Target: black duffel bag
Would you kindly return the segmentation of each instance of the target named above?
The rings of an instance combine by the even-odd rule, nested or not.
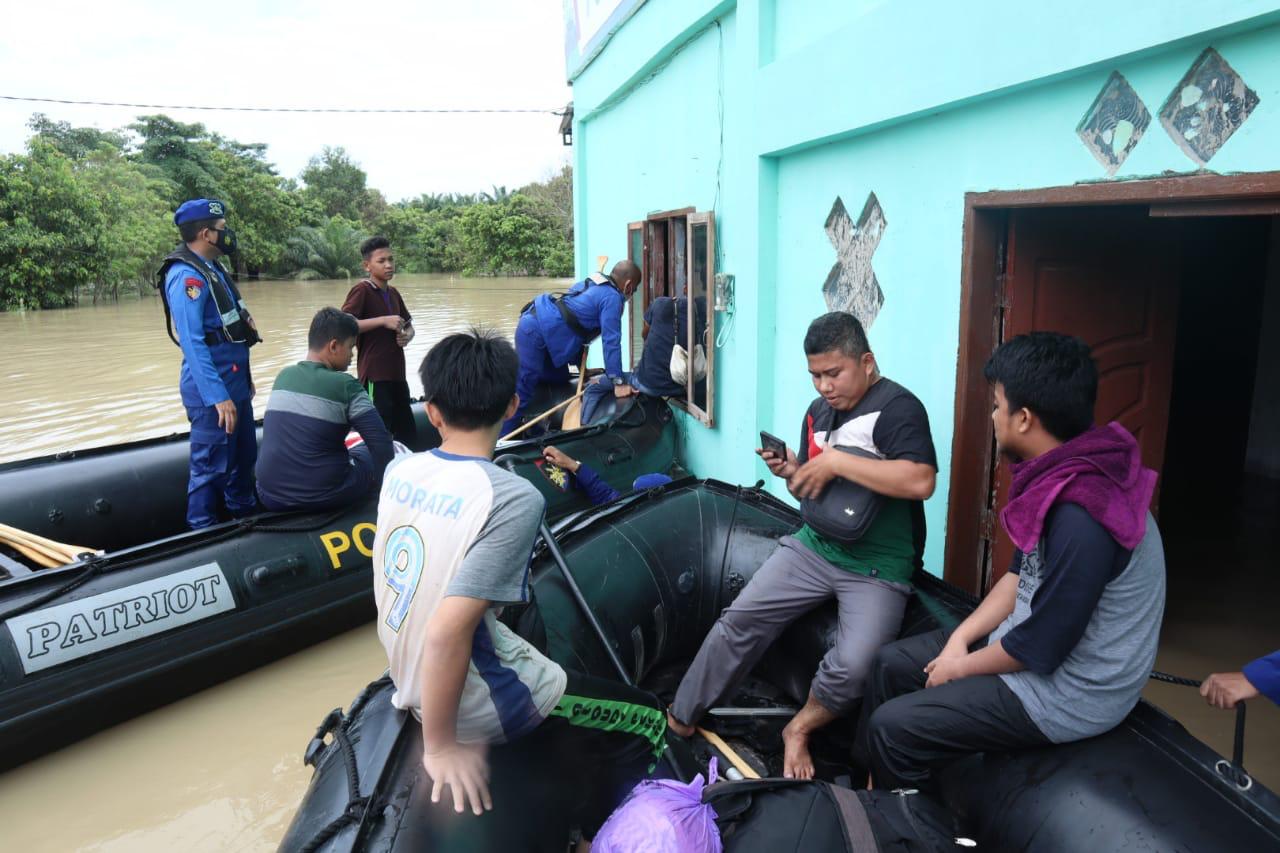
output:
[[[940,803],[915,791],[852,790],[824,782],[773,778],[719,783],[704,789],[703,802],[714,806],[725,853],[789,853],[793,851],[845,851],[853,853],[947,853],[976,846],[972,841],[957,837],[955,821]]]

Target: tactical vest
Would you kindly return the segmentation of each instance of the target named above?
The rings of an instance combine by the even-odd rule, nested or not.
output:
[[[242,343],[250,347],[262,340],[252,323],[250,314],[240,301],[238,293],[220,276],[209,269],[206,262],[183,244],[163,259],[157,278],[156,286],[160,294],[166,317],[166,331],[175,344],[180,345],[174,333],[171,313],[165,284],[168,271],[176,263],[184,263],[192,267],[204,280],[213,298],[222,326],[218,332],[205,332],[204,343],[208,345],[225,342]]]
[[[600,331],[592,333],[585,329],[566,303],[568,296],[572,295],[576,296],[586,292],[590,287],[600,285],[607,285],[618,289],[612,278],[602,273],[597,272],[590,274],[587,278],[587,287],[575,294],[551,294],[551,300],[560,313],[566,325],[583,341],[584,345],[589,343],[600,335]],[[532,301],[525,306],[521,313],[533,306]]]

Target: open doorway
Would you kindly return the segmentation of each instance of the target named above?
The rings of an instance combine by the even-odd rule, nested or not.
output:
[[[1168,595],[1157,668],[1199,679],[1213,671],[1233,671],[1259,655],[1280,648],[1280,574],[1276,570],[1280,544],[1280,216],[1187,221],[1184,225],[1209,239],[1186,241],[1166,456],[1162,473],[1160,525],[1167,555]],[[1222,754],[1230,755],[1235,715],[1210,708],[1191,690],[1153,682],[1145,694]],[[1280,711],[1263,698],[1250,703],[1244,767],[1272,790],[1280,790]]]
[[[1100,371],[1098,420],[1119,420],[1139,439],[1145,463],[1161,474],[1155,502],[1168,565],[1168,597],[1157,668],[1199,680],[1212,671],[1235,671],[1252,658],[1280,647],[1280,620],[1274,616],[1280,578],[1273,568],[1280,539],[1280,176],[1270,175],[1233,189],[1216,176],[1147,182],[1149,197],[1130,184],[1061,189],[1032,194],[992,193],[970,197],[966,220],[966,284],[947,551],[947,578],[977,591],[986,588],[1006,570],[1012,550],[994,517],[1007,489],[1007,473],[991,449],[988,390],[981,378],[981,363],[1000,340],[1034,329],[1077,333],[1093,347]],[[1146,694],[1221,753],[1230,754],[1234,716],[1211,709],[1189,688],[1154,684]],[[1280,790],[1280,711],[1263,700],[1251,704],[1245,766],[1267,786]],[[1206,180],[1217,182],[1203,198]]]

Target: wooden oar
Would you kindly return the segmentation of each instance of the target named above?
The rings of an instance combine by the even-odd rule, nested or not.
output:
[[[724,755],[727,760],[747,778],[754,779],[761,778],[758,772],[753,768],[721,738],[716,733],[701,727],[697,727],[696,732]]]
[[[32,559],[31,552],[36,552],[56,561],[53,565],[61,565],[74,562],[79,559],[80,554],[94,549],[54,541],[4,524],[0,524],[0,541],[8,543]]]
[[[0,534],[5,535],[8,539],[22,542],[30,546],[34,546],[47,551],[51,551],[58,555],[67,557],[72,560],[77,559],[80,554],[94,549],[76,545],[59,542],[4,524],[0,524]]]
[[[571,403],[581,397],[581,392],[565,400],[544,412],[537,417],[516,428],[506,435],[499,438],[498,441],[506,441],[525,431],[530,427],[546,419],[556,412],[566,407]]]
[[[52,568],[65,564],[60,560],[51,558],[18,541],[11,539],[4,534],[0,534],[0,542],[9,546],[37,565],[43,568]]]
[[[87,551],[93,551],[94,549],[81,546],[58,542],[5,524],[0,523],[0,533],[6,534],[11,537],[23,540],[76,556]]]
[[[577,429],[582,426],[581,419],[582,402],[580,398],[577,403],[569,405],[565,410],[562,420],[561,430]],[[575,395],[579,398],[583,397],[586,374],[586,365],[588,350],[584,348],[579,367],[579,376]]]

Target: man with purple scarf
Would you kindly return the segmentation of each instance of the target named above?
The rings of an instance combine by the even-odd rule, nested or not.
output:
[[[1013,338],[995,351],[983,371],[994,387],[993,424],[999,451],[1012,462],[1012,488],[999,518],[1018,549],[1008,573],[996,583],[976,610],[952,632],[942,630],[889,644],[879,652],[867,680],[858,747],[877,787],[927,788],[936,769],[968,754],[1069,742],[1103,733],[1118,724],[1137,703],[1155,658],[1165,599],[1165,563],[1159,532],[1149,510],[1157,474],[1142,466],[1137,440],[1118,423],[1092,426],[1098,374],[1087,346],[1076,337],[1039,332]]]

